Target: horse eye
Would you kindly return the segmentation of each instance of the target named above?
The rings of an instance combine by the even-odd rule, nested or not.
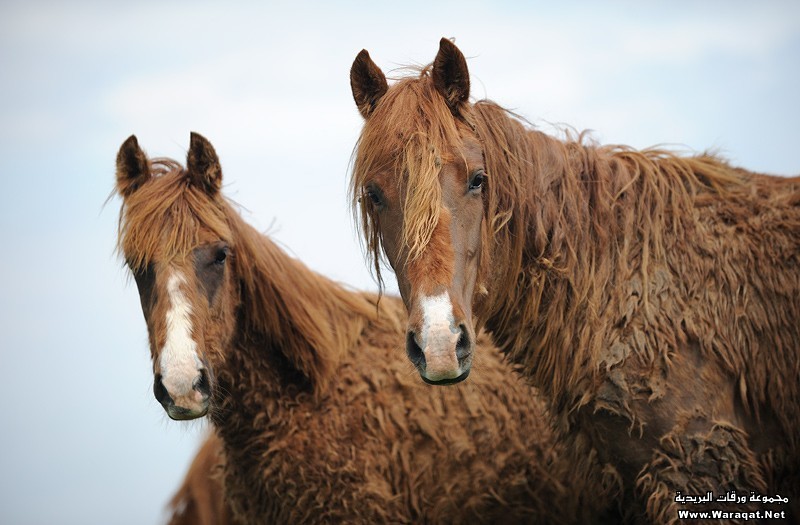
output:
[[[485,177],[485,172],[481,169],[475,171],[469,183],[469,190],[472,191],[478,190],[482,187]]]
[[[376,191],[372,190],[366,190],[366,194],[370,199],[375,206],[379,206],[383,203],[380,196]]]
[[[226,261],[228,254],[228,249],[227,247],[221,248],[216,252],[214,260],[214,264],[218,265],[222,265]]]

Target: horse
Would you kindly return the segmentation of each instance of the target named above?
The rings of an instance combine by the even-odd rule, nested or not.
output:
[[[185,168],[171,159],[148,159],[134,135],[123,143],[117,155],[116,191],[122,198],[117,247],[136,282],[148,333],[154,376],[154,395],[171,419],[182,420],[208,416],[222,444],[224,455],[223,481],[225,497],[235,518],[243,523],[478,523],[581,522],[593,513],[586,479],[570,468],[546,421],[540,396],[520,379],[509,381],[513,368],[483,336],[473,381],[462,388],[432,392],[418,384],[405,358],[396,358],[396,340],[404,334],[405,310],[399,299],[350,290],[312,271],[246,223],[221,192],[222,170],[214,148],[203,136],[192,132]]]
[[[234,519],[230,506],[225,499],[223,482],[221,478],[224,465],[224,455],[221,441],[213,431],[208,435],[191,464],[182,484],[170,500],[169,507],[170,517],[167,525],[233,525],[239,522]]]
[[[566,130],[564,139],[550,136],[490,100],[469,102],[470,81],[466,58],[450,39],[442,39],[434,62],[390,84],[365,49],[356,56],[350,71],[352,95],[365,122],[354,152],[350,193],[356,220],[379,280],[382,259],[392,266],[409,316],[405,339],[407,356],[427,383],[448,384],[466,379],[475,353],[475,332],[482,327],[540,391],[570,448],[597,453],[625,519],[667,524],[679,520],[680,495],[780,492],[789,498],[795,521],[800,519],[800,354],[800,178],[783,178],[749,172],[708,153],[685,157],[666,150],[597,145],[587,134]],[[727,510],[757,512],[759,504]]]

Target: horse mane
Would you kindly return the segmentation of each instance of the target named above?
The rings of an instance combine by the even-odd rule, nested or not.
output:
[[[236,273],[241,283],[242,314],[244,326],[267,337],[279,346],[292,365],[309,379],[315,393],[319,393],[326,388],[328,381],[339,364],[344,353],[355,344],[367,324],[384,325],[397,322],[397,316],[379,304],[375,295],[354,291],[311,270],[300,261],[288,255],[272,241],[248,224],[226,203],[227,218],[234,232]]]
[[[204,226],[232,247],[231,260],[239,288],[239,314],[242,333],[236,334],[245,344],[260,341],[278,347],[292,367],[303,375],[315,394],[324,390],[343,353],[354,344],[368,323],[383,324],[397,322],[396,314],[378,305],[377,298],[371,294],[355,292],[312,271],[299,261],[289,256],[270,239],[245,222],[232,202],[220,195],[212,197],[190,183],[186,170],[176,161],[162,158],[150,161],[151,179],[123,202],[119,220],[118,251],[125,255],[132,269],[142,268],[151,261],[169,261],[189,257],[193,249],[202,242],[198,234]]]
[[[642,278],[647,281],[649,261],[664,255],[664,232],[681,230],[697,194],[711,192],[724,195],[745,181],[745,175],[732,169],[726,162],[710,154],[683,157],[667,150],[655,148],[638,151],[622,145],[601,146],[591,142],[587,133],[574,134],[567,131],[565,140],[558,140],[528,126],[510,112],[490,101],[479,101],[471,106],[467,118],[472,121],[484,147],[489,177],[486,218],[489,228],[483,243],[496,246],[486,263],[498,264],[504,268],[493,288],[512,292],[484,302],[482,311],[493,318],[497,330],[503,332],[512,317],[523,311],[522,323],[538,323],[542,302],[564,304],[598,313],[602,310],[601,294],[616,273],[629,273],[631,261],[642,258]],[[552,283],[554,274],[569,284],[562,291],[570,297],[538,297],[538,301],[530,301],[532,291],[541,289],[546,277]],[[532,260],[541,271],[525,275],[522,268]],[[528,343],[520,338],[504,345],[517,350]],[[646,302],[647,286],[643,286]]]

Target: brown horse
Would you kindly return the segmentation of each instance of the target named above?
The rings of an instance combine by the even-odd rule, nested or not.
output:
[[[680,157],[665,151],[594,145],[583,136],[560,140],[541,133],[491,101],[469,102],[469,74],[465,58],[452,42],[443,38],[433,64],[391,86],[364,49],[355,59],[350,76],[354,98],[365,123],[355,154],[351,196],[376,269],[382,252],[395,271],[409,317],[406,342],[408,356],[428,383],[461,381],[470,372],[476,319],[544,394],[560,428],[567,432],[574,449],[596,451],[619,488],[619,500],[632,517],[656,523],[678,520],[677,494],[780,492],[791,500],[797,521],[800,498],[800,234],[800,180],[771,177],[734,168],[715,156]]]
[[[186,169],[167,159],[149,161],[132,135],[122,146],[117,157],[117,191],[123,198],[118,245],[136,281],[148,330],[155,377],[154,394],[172,419],[196,418],[208,413],[224,446],[224,493],[236,517],[244,523],[470,523],[584,520],[577,513],[592,510],[578,500],[592,497],[582,473],[570,470],[560,457],[536,391],[519,381],[497,351],[484,340],[473,381],[461,388],[432,391],[417,384],[395,346],[404,333],[405,313],[399,300],[349,290],[309,270],[247,224],[221,194],[222,173],[214,148],[200,135],[192,134]]]

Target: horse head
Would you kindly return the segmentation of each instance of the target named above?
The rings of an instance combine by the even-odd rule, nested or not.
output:
[[[154,395],[170,417],[177,420],[199,418],[207,413],[214,386],[213,368],[222,357],[222,351],[233,337],[238,296],[232,261],[235,257],[235,246],[223,211],[224,205],[220,192],[222,175],[219,161],[212,145],[199,134],[192,133],[186,169],[167,159],[149,160],[133,135],[124,142],[117,155],[116,190],[123,200],[118,239],[119,249],[136,282],[147,327],[154,373]]]
[[[484,220],[485,188],[488,181],[482,144],[472,124],[469,96],[469,74],[464,56],[450,40],[442,39],[433,65],[420,70],[419,78],[406,78],[389,87],[384,74],[364,49],[355,59],[350,74],[353,96],[365,123],[356,151],[352,189],[355,207],[361,215],[361,224],[378,273],[381,250],[396,274],[400,291],[409,315],[406,343],[407,354],[425,381],[434,384],[448,384],[464,380],[469,375],[475,344],[474,303],[480,300],[481,282],[488,262],[483,241],[487,226]]]

